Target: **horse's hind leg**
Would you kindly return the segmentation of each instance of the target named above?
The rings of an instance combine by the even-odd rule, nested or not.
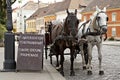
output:
[[[81,55],[82,59],[82,63],[83,69],[84,71],[86,69],[85,58],[83,49],[83,45],[80,45]]]
[[[83,46],[84,53],[85,63],[87,66],[88,62],[88,51],[87,47],[88,47],[87,43],[84,43]]]
[[[48,49],[47,44],[45,44],[45,57],[47,60],[47,51]]]
[[[102,67],[101,65],[102,63],[102,59],[101,48],[102,44],[98,44],[97,46],[98,50],[98,54],[99,66],[99,75],[103,75],[104,74],[104,70],[103,72]]]
[[[60,55],[60,61],[61,69],[60,67],[60,72],[64,77],[64,71],[63,70],[64,66],[63,68],[64,58],[64,54],[62,52]]]

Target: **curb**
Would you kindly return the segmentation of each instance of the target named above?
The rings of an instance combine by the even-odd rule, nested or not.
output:
[[[101,44],[105,45],[116,46],[120,46],[120,42],[118,41],[119,42],[115,42],[111,41],[113,42],[104,42]]]
[[[44,60],[45,64],[44,65],[50,75],[52,79],[53,80],[66,80],[54,67],[46,60]]]

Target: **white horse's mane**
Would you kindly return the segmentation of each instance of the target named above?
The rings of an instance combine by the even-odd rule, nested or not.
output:
[[[99,11],[95,11],[90,18],[92,20],[93,22],[93,20],[96,16],[98,12]]]

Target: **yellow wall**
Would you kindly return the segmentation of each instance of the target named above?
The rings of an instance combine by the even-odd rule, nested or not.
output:
[[[26,28],[26,32],[36,32],[36,20],[34,19],[32,20],[27,20],[26,23],[27,24]]]
[[[33,20],[27,20],[26,23],[27,27],[26,25],[26,32],[37,32],[36,27],[36,19],[31,19]],[[56,16],[52,15],[48,16],[45,16],[44,19],[45,23],[46,22],[54,20],[56,20]]]
[[[52,21],[52,20],[56,20],[56,16],[52,15],[50,16],[45,16],[44,18],[45,22]]]

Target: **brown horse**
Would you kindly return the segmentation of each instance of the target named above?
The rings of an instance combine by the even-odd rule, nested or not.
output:
[[[70,68],[71,70],[70,75],[73,76],[75,75],[73,65],[75,54],[75,49],[77,42],[77,36],[76,36],[77,34],[79,21],[76,16],[77,14],[77,10],[75,10],[75,13],[70,12],[72,13],[70,13],[67,9],[67,16],[64,23],[63,24],[59,24],[55,25],[51,23],[51,26],[49,26],[48,31],[50,32],[51,38],[52,43],[53,43],[51,47],[51,51],[56,55],[57,59],[57,66],[59,65],[58,58],[59,54],[60,56],[60,64],[61,66],[60,71],[63,76],[64,74],[63,68],[64,56],[64,51],[67,47],[68,48],[70,49],[70,53],[71,59],[70,58],[71,62],[71,68]]]

